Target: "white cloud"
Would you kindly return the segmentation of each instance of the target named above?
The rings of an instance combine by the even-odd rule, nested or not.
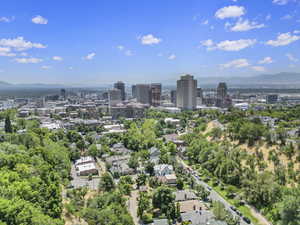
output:
[[[168,58],[169,60],[173,60],[176,59],[176,55],[175,54],[171,54]]]
[[[300,60],[292,55],[293,54],[288,53],[286,55],[290,61],[294,62],[298,62]]]
[[[117,49],[122,52],[125,52],[123,53],[127,56],[132,56],[133,54],[134,53],[130,50],[125,48],[124,46],[120,45],[116,47],[118,48]]]
[[[250,66],[250,64],[247,59],[241,58],[243,59],[237,59],[224,64],[221,64],[221,68],[241,68]]]
[[[243,39],[230,41],[230,40],[223,41],[215,44],[214,43],[212,40],[209,39],[205,41],[200,42],[202,43],[200,44],[206,47],[208,51],[214,50],[233,51],[239,51],[246,48],[250,47],[256,44],[257,41],[254,39]]]
[[[125,53],[126,56],[132,56],[133,54],[131,50],[126,50]]]
[[[223,41],[217,44],[216,47],[217,49],[227,51],[239,51],[243,49],[247,48],[254,45],[256,42],[256,40],[254,39],[239,39],[241,40],[229,41],[230,40]]]
[[[295,34],[299,34],[300,32],[300,30],[296,30],[292,32]]]
[[[207,20],[204,21],[200,24],[204,25],[208,25],[209,23],[209,21]]]
[[[292,32],[286,32],[288,33],[283,33],[278,35],[276,40],[270,40],[265,43],[268,45],[270,45],[276,47],[281,46],[285,46],[290,44],[294,42],[299,40],[300,38],[300,36],[294,35],[290,33]]]
[[[117,48],[121,51],[123,51],[125,47],[121,45],[117,46]]]
[[[214,42],[210,39],[202,41],[201,40],[201,45],[205,46],[206,47],[212,47],[214,44]]]
[[[14,61],[16,61],[18,63],[26,64],[31,63],[35,63],[33,64],[38,63],[39,63],[43,61],[42,59],[38,58],[15,58]]]
[[[42,44],[38,43],[33,43],[29,41],[25,41],[23,37],[18,37],[14,39],[0,39],[0,46],[9,47],[16,49],[18,51],[22,51],[33,48],[46,48],[46,46]]]
[[[259,61],[258,63],[261,64],[269,64],[273,63],[273,59],[270,57],[265,57],[265,58]]]
[[[96,55],[96,53],[92,52],[94,53],[91,53],[84,57],[85,60],[92,60]]]
[[[271,14],[268,14],[265,18],[266,21],[270,20],[272,18]]]
[[[266,68],[262,66],[253,66],[251,67],[254,71],[261,72],[265,72],[266,70]]]
[[[149,35],[145,35],[140,38],[141,39],[141,43],[144,45],[149,45],[158,44],[162,41],[161,39],[156,37],[151,34],[147,34]]]
[[[6,72],[4,70],[0,69],[0,73]]]
[[[218,19],[233,18],[239,17],[245,14],[246,12],[245,8],[241,6],[237,6],[233,5],[234,6],[228,6],[220,9],[215,13],[215,17],[220,18]]]
[[[252,21],[252,22],[248,20],[239,19],[236,23],[235,25],[231,26],[231,27],[230,30],[235,32],[248,31],[254,29],[258,29],[263,28],[266,26],[263,24],[259,24],[256,22]],[[225,25],[225,27],[226,27],[230,26],[227,22]]]
[[[0,17],[0,22],[4,22],[7,23],[11,22],[16,18],[14,17],[9,17],[11,18],[7,17]]]
[[[55,61],[62,61],[64,59],[62,57],[58,56],[54,56],[51,58]]]
[[[71,67],[68,67],[69,70],[73,70],[73,67],[69,66]]]
[[[288,3],[292,2],[296,2],[299,0],[273,0],[273,3],[279,5],[286,5]]]
[[[53,68],[51,66],[47,66],[45,65],[41,67],[41,69],[46,70]]]
[[[43,24],[44,25],[48,23],[48,20],[45,18],[39,15],[36,16],[32,18],[32,22],[36,24]]]
[[[0,47],[0,56],[4,56],[11,57],[16,56],[16,54],[11,52],[11,49],[8,47]]]

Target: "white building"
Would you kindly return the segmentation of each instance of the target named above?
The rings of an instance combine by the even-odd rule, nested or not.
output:
[[[181,76],[181,79],[177,81],[177,88],[176,92],[177,94],[177,98],[176,103],[177,101],[177,107],[178,107],[184,110],[192,110],[196,108],[197,102],[196,95],[197,97],[197,80],[195,80],[193,76],[189,75],[183,75],[185,76]]]
[[[174,174],[173,166],[172,165],[164,164],[158,164],[160,165],[155,165],[154,168],[154,172],[155,176],[162,176]]]
[[[79,159],[75,161],[75,166],[82,165],[82,164],[91,163],[95,162],[93,158],[90,156],[85,156],[87,157],[82,157]]]
[[[79,176],[86,176],[90,174],[98,174],[98,171],[96,167],[95,163],[87,163],[85,164],[84,164],[76,166],[77,174]]]

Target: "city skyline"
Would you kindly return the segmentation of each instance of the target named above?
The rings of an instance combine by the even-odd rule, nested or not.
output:
[[[189,1],[140,2],[136,1],[124,2],[115,1],[103,2],[92,1],[90,4],[74,2],[60,2],[56,0],[44,3],[32,0],[25,3],[14,0],[3,4],[0,10],[0,25],[1,29],[0,44],[0,81],[16,83],[35,83],[88,84],[112,83],[117,80],[121,80],[127,83],[162,82],[170,80],[176,80],[181,74],[190,73],[196,77],[223,76],[248,76],[268,73],[291,72],[299,71],[299,62],[300,18],[298,14],[299,0],[267,0],[263,2],[248,2],[244,0],[215,0],[203,3],[195,0]]]

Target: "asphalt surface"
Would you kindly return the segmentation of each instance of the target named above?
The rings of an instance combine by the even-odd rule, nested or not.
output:
[[[205,188],[210,192],[209,198],[213,201],[218,201],[224,204],[225,208],[235,217],[241,218],[240,219],[240,224],[243,225],[249,225],[249,223],[247,223],[234,211],[230,208],[231,204],[230,204],[221,196],[208,185],[208,184],[201,180],[199,178],[196,174],[197,174],[196,172],[192,170],[190,171],[187,170],[192,176],[196,181],[197,183],[201,185]],[[185,168],[190,168],[181,160],[179,161],[184,167]],[[251,222],[250,224],[252,224]]]
[[[71,182],[71,183],[74,187],[75,188],[83,187],[85,186],[90,187],[88,188],[92,190],[96,190],[98,189],[98,185],[100,180],[100,178],[93,178],[92,180],[88,180],[88,178],[87,177],[79,176],[76,174],[76,170],[74,165],[72,165],[71,171],[71,175],[73,179]]]

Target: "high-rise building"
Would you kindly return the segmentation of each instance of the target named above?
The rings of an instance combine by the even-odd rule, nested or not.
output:
[[[159,83],[152,83],[150,87],[150,102],[151,100],[150,104],[153,106],[158,106],[160,105],[161,97],[162,85]]]
[[[115,83],[114,86],[115,89],[119,89],[121,92],[121,97],[122,101],[125,101],[126,100],[125,85],[122,81],[119,81]]]
[[[197,88],[197,105],[202,105],[203,103],[203,92],[202,88]]]
[[[135,93],[137,101],[138,102],[142,103],[143,104],[150,104],[150,85],[146,84],[137,84],[135,88]]]
[[[135,98],[136,98],[136,85],[132,85],[132,97]]]
[[[114,106],[118,104],[122,101],[121,90],[115,88],[108,91],[108,96],[109,106]]]
[[[217,88],[217,99],[225,99],[225,98],[227,95],[227,86],[225,82],[221,82],[221,84],[220,82]]]
[[[274,104],[278,102],[278,95],[276,94],[269,94],[271,95],[267,95],[266,98],[266,103],[269,104]]]
[[[175,105],[176,105],[176,98],[177,98],[176,94],[176,90],[171,90],[170,94],[171,102],[172,103]]]
[[[177,81],[177,92],[176,90],[177,96],[177,107],[178,107],[184,110],[192,110],[196,108],[197,85],[197,80],[195,80],[193,76],[189,75],[183,75],[185,76],[181,76],[180,80]]]
[[[61,99],[65,100],[66,98],[66,90],[65,89],[61,89],[60,91],[60,95]]]
[[[227,90],[227,86],[225,82],[220,82],[217,88],[217,95],[216,102],[216,106],[219,107],[225,108],[230,106],[231,104],[231,100],[229,96],[228,95]]]

